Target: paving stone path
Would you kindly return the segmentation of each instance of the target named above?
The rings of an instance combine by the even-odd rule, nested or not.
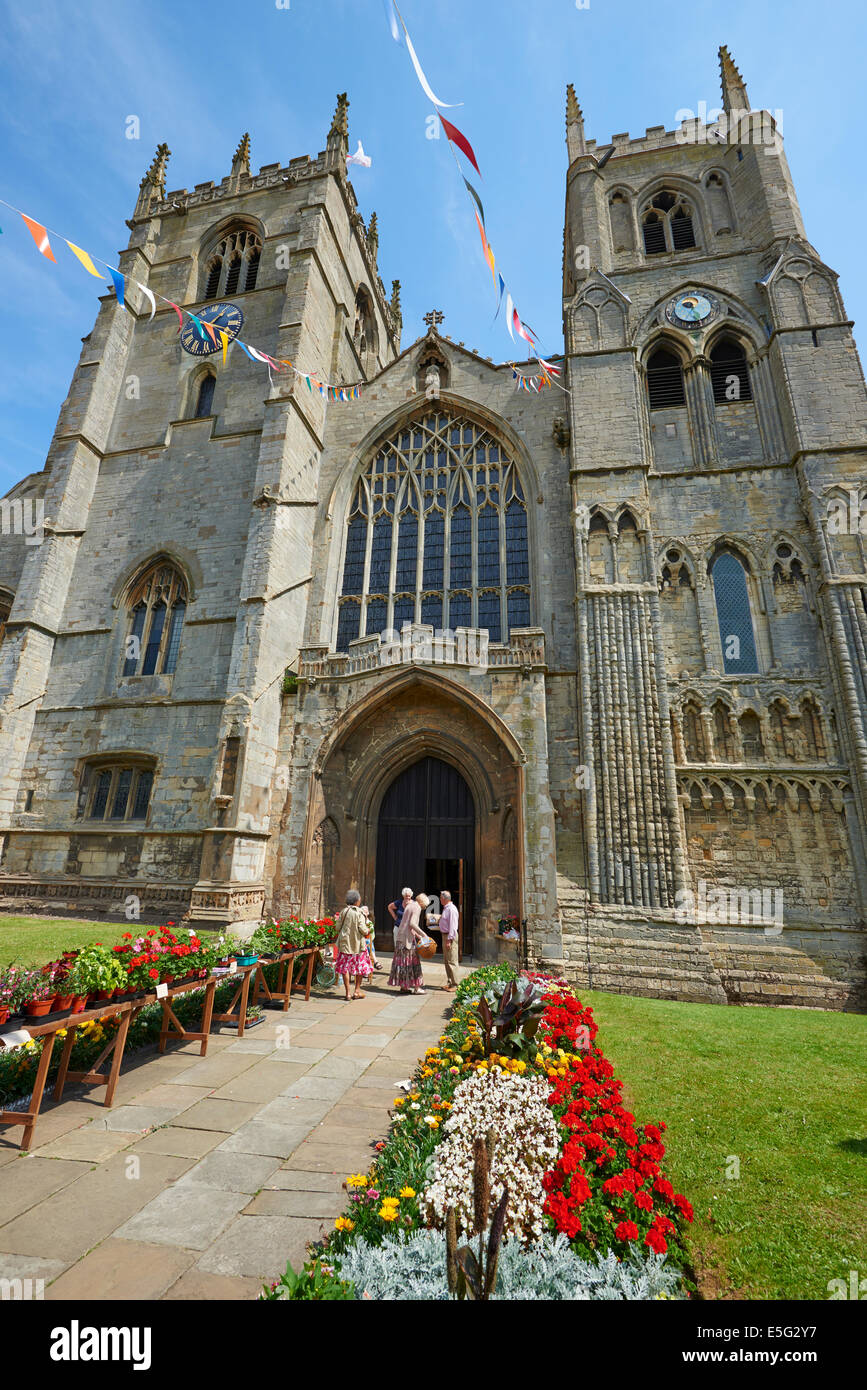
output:
[[[198,1044],[172,1045],[163,1057],[152,1050],[128,1055],[110,1111],[102,1107],[100,1088],[70,1087],[62,1104],[44,1103],[32,1153],[21,1156],[14,1140],[21,1130],[0,1128],[0,1278],[44,1279],[46,1299],[251,1299],[291,1261],[299,1268],[308,1241],[329,1230],[347,1199],[341,1185],[347,1173],[366,1169],[374,1154],[370,1144],[387,1133],[389,1108],[398,1081],[409,1075],[418,1056],[439,1037],[453,997],[443,990],[443,967],[425,962],[426,994],[404,996],[386,987],[388,957],[380,957],[385,969],[367,985],[367,998],[346,1004],[336,989],[293,1002],[288,1014],[272,1011],[240,1041],[229,1028],[214,1029],[206,1058],[198,1057]]]

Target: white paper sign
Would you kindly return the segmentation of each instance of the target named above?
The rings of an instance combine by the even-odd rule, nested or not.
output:
[[[168,996],[168,983],[164,983],[157,984],[156,989],[156,996],[159,1000]]]
[[[229,964],[228,969],[228,973],[236,973],[238,968],[237,961],[233,959]]]
[[[23,1045],[31,1040],[31,1035],[29,1031],[25,1029],[17,1029],[0,1035],[0,1043],[4,1050],[13,1050],[17,1047]]]

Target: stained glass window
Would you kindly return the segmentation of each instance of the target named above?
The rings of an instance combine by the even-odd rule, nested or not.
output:
[[[186,588],[183,578],[174,565],[165,560],[157,560],[140,575],[128,595],[128,624],[124,652],[123,676],[171,674],[176,670],[186,609]]]
[[[504,640],[510,627],[530,625],[531,607],[527,504],[516,468],[500,444],[486,429],[467,419],[427,407],[377,450],[358,482],[348,519],[337,627],[337,650],[344,651],[355,637],[374,635],[417,619],[436,628],[487,627],[492,641]]]

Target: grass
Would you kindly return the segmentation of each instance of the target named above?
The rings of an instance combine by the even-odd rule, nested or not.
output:
[[[137,924],[30,916],[17,916],[0,914],[0,967],[10,963],[34,967],[54,959],[66,948],[79,948],[96,940],[110,947],[118,942],[125,931],[140,929]]]
[[[600,1028],[598,1042],[624,1083],[625,1100],[641,1123],[663,1120],[667,1124],[665,1170],[695,1207],[695,1222],[688,1230],[688,1243],[700,1290],[708,1298],[828,1300],[828,1281],[867,1271],[867,1113],[864,1097],[864,1062],[867,1022],[862,1016],[816,1011],[689,1004],[583,991],[580,998],[592,1005]]]

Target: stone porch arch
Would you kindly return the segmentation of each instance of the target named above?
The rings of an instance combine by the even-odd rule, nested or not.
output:
[[[379,812],[387,792],[401,772],[429,755],[454,766],[470,788],[475,810],[475,904],[476,954],[495,956],[496,918],[502,915],[524,915],[524,767],[528,759],[520,743],[495,711],[473,691],[436,671],[413,670],[380,680],[341,716],[322,743],[311,767],[300,889],[301,912],[313,911],[324,899],[330,911],[340,906],[347,888],[358,887],[365,901],[374,899]],[[315,905],[311,900],[318,861],[314,841],[315,832],[327,817],[335,825],[339,839],[333,855],[333,882],[323,885]],[[517,821],[515,838],[504,841],[501,822],[506,806],[512,806]]]

